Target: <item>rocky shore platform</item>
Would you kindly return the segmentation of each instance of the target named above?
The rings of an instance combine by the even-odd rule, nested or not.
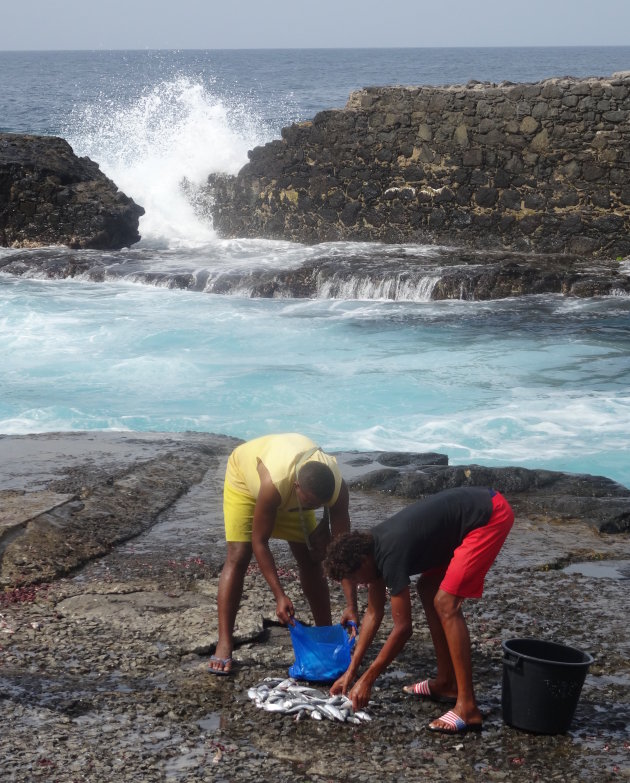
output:
[[[454,247],[414,247],[375,245],[366,250],[365,246],[340,248],[332,245],[314,260],[306,255],[300,266],[262,265],[257,267],[200,269],[198,265],[181,263],[174,269],[167,263],[161,265],[152,252],[134,249],[117,255],[57,248],[16,251],[0,256],[0,272],[17,277],[44,279],[78,279],[95,283],[123,280],[166,288],[225,295],[245,293],[254,298],[369,298],[437,300],[489,300],[542,294],[563,295],[577,298],[630,295],[630,260],[622,261],[536,253],[476,252]]]
[[[515,526],[488,577],[484,598],[465,607],[471,633],[477,694],[485,720],[482,734],[451,737],[428,733],[425,725],[441,712],[439,705],[406,697],[401,686],[434,673],[432,645],[417,599],[415,634],[375,688],[368,712],[372,721],[358,725],[294,719],[256,709],[246,690],[266,677],[284,677],[294,658],[288,631],[275,622],[273,599],[256,566],[250,567],[238,624],[235,674],[220,679],[207,673],[207,662],[216,642],[216,589],[224,554],[221,497],[224,463],[237,441],[223,435],[92,432],[0,437],[0,693],[3,729],[0,738],[0,780],[7,783],[57,782],[260,781],[447,781],[617,781],[630,779],[630,645],[627,628],[630,563],[630,490],[604,478],[511,468],[449,466],[446,454],[345,453],[337,455],[350,488],[353,526],[368,528],[423,494],[462,484],[492,484],[506,494],[518,514]],[[562,735],[529,734],[504,724],[501,706],[502,640],[527,637],[551,640],[579,648],[594,657],[569,731]],[[274,541],[277,564],[301,620],[310,621],[287,547]],[[335,613],[343,606],[340,589],[331,585]],[[382,642],[392,626],[387,615],[376,642]]]

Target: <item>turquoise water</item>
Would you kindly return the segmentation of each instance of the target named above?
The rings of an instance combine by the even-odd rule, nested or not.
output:
[[[4,363],[0,432],[17,433],[78,429],[199,430],[248,437],[271,431],[304,431],[329,448],[440,451],[448,454],[452,463],[509,464],[603,474],[630,485],[628,446],[630,439],[630,298],[572,301],[554,296],[492,302],[403,302],[372,300],[264,300],[174,291],[139,285],[0,279]]]
[[[606,475],[630,486],[630,297],[577,300],[549,296],[487,302],[429,302],[426,290],[399,291],[397,300],[382,300],[378,286],[361,284],[311,300],[252,299],[245,283],[238,297],[174,290],[132,275],[102,283],[38,279],[32,272],[28,278],[0,274],[0,434],[90,429],[203,430],[246,438],[273,431],[301,430],[331,449],[376,449],[444,452],[453,464],[519,465]],[[593,48],[258,51],[254,52],[0,52],[0,121],[5,131],[63,134],[78,154],[91,156],[117,185],[147,210],[139,225],[143,241],[132,250],[100,254],[101,260],[118,267],[128,262],[143,272],[192,270],[201,275],[258,268],[291,269],[319,255],[352,255],[358,245],[308,247],[287,243],[221,240],[190,197],[212,171],[235,173],[247,162],[247,150],[278,136],[281,126],[345,103],[350,90],[371,84],[444,84],[478,79],[529,81],[556,75],[604,75],[629,67],[630,47]],[[387,258],[387,247],[372,245],[360,251],[379,265]]]

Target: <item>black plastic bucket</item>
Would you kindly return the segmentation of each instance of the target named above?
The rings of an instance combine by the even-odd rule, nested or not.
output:
[[[528,731],[545,734],[564,733],[569,729],[588,669],[594,659],[591,655],[574,648],[553,642],[524,638],[505,641],[501,644],[504,652],[502,698],[503,720],[510,726]]]

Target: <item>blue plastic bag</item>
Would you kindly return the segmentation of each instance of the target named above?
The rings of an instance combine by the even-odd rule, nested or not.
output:
[[[330,682],[335,680],[346,671],[350,663],[352,651],[355,643],[355,637],[351,638],[345,628],[340,624],[329,626],[305,626],[295,619],[293,624],[289,624],[289,628],[295,656],[295,662],[289,669],[289,675],[296,679],[319,682]]]

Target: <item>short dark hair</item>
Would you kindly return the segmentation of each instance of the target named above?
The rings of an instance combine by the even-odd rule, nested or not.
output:
[[[306,462],[299,470],[297,478],[300,485],[304,490],[318,498],[322,503],[326,503],[332,499],[335,489],[335,477],[331,469],[323,463],[315,461]]]
[[[330,543],[324,565],[325,570],[329,577],[337,581],[350,577],[356,571],[361,567],[364,556],[374,555],[374,539],[371,533],[354,531],[340,535]]]

